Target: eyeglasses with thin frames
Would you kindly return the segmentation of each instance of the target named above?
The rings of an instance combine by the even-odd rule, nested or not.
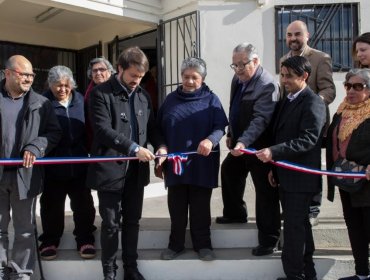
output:
[[[35,78],[36,74],[34,73],[30,73],[20,72],[16,70],[12,69],[7,69],[9,70],[16,73],[22,78],[24,79],[25,78],[34,80],[33,79]]]
[[[92,69],[92,71],[95,75],[96,74],[99,72],[103,73],[103,72],[107,71],[107,68],[95,68],[97,69]]]
[[[249,60],[249,61],[240,65],[235,64],[231,64],[230,66],[232,70],[233,69],[234,71],[238,69],[240,70],[244,70],[246,66],[247,65],[253,60]]]
[[[345,90],[349,91],[352,87],[355,91],[362,91],[365,87],[366,89],[367,85],[362,83],[354,83],[344,82],[344,86]]]

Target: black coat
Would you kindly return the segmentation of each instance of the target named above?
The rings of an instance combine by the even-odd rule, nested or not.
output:
[[[129,156],[130,148],[134,143],[131,137],[130,117],[136,117],[138,128],[138,136],[139,140],[137,144],[146,148],[149,141],[155,149],[164,142],[156,126],[150,98],[148,94],[139,86],[135,91],[134,104],[136,115],[132,116],[128,99],[128,94],[117,80],[116,75],[113,75],[109,80],[95,87],[91,93],[89,105],[90,118],[94,136],[91,151],[91,156]],[[128,161],[116,161],[118,162],[94,163],[88,166],[87,187],[101,191],[121,192],[123,188],[124,179],[127,169]],[[139,162],[138,186],[146,186],[149,182],[149,163]]]
[[[63,132],[61,140],[57,146],[50,152],[49,157],[87,157],[87,150],[86,145],[87,141],[86,136],[84,102],[83,96],[79,92],[72,90],[72,98],[70,103],[67,108],[59,103],[55,98],[52,92],[49,90],[43,94],[51,101],[51,102]],[[49,165],[45,167],[46,175],[46,180],[63,180],[78,179],[86,180],[87,164],[60,164],[58,165]]]
[[[354,161],[359,164],[366,166],[370,163],[370,149],[369,145],[370,141],[370,119],[366,119],[363,123],[360,124],[358,128],[354,130],[349,141],[346,152],[346,158],[351,161]],[[334,130],[339,124],[341,120],[341,115],[336,114],[333,116],[333,120],[329,127],[327,135],[326,144],[326,155],[327,169],[331,170],[333,163],[333,134]],[[370,206],[370,182],[368,182],[365,187],[361,190],[357,192],[350,194],[352,206],[359,207]],[[328,177],[328,200],[333,201],[334,199],[334,194],[335,186],[331,181],[331,177]]]
[[[326,111],[324,101],[307,86],[289,105],[289,101],[286,96],[279,105],[273,127],[273,140],[275,145],[271,147],[273,161],[286,160],[301,165],[318,169],[321,167],[321,151],[322,131],[326,118]],[[290,170],[281,167],[277,167],[277,174],[281,187],[288,192],[316,192],[320,191],[322,184],[321,176],[313,175]]]

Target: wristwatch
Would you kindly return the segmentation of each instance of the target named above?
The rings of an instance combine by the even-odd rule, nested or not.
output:
[[[135,154],[139,152],[140,148],[140,146],[137,146],[134,150],[134,152]]]

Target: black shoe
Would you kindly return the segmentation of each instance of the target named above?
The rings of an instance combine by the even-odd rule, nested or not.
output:
[[[260,245],[258,245],[258,246],[252,249],[252,255],[257,256],[263,256],[272,254],[276,251],[276,247],[271,247]]]
[[[246,223],[248,222],[247,218],[230,218],[223,216],[219,216],[221,217],[216,217],[215,222],[219,224],[223,224],[238,223]]]
[[[124,280],[145,280],[144,276],[136,269],[125,269],[124,272]]]

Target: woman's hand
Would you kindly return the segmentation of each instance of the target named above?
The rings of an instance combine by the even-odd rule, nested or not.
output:
[[[168,153],[166,147],[161,147],[157,150],[156,155],[157,157],[155,161],[155,165],[154,170],[155,176],[159,178],[164,179],[164,172],[163,163],[165,162],[166,158],[165,156],[161,156],[161,155],[165,155]]]
[[[204,156],[208,156],[212,150],[213,145],[211,141],[208,139],[203,139],[199,144],[197,149],[197,153]]]

